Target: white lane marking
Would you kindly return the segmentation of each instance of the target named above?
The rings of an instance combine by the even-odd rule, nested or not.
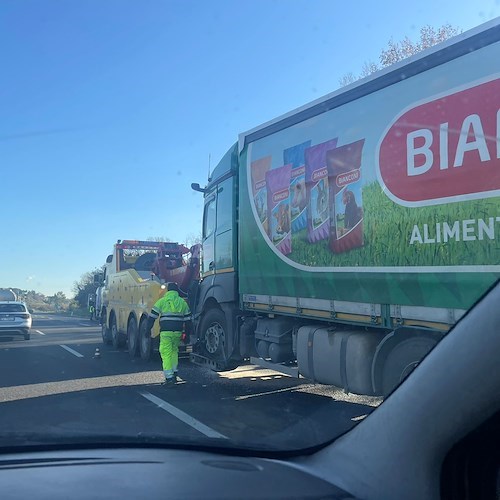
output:
[[[350,420],[355,422],[363,420],[365,417],[366,419],[367,414],[363,414],[365,415],[361,415],[356,417],[350,418],[352,419]]]
[[[83,326],[93,326],[88,324],[88,323],[78,323],[78,325]]]
[[[46,334],[44,333],[43,332],[39,330],[35,330],[35,332],[39,333],[39,334],[44,336]]]
[[[61,347],[72,354],[78,357],[83,358],[84,356],[78,352],[69,347],[65,345],[60,345],[60,347]]]
[[[147,399],[183,422],[209,437],[213,438],[228,439],[228,437],[218,432],[202,423],[181,410],[159,398],[150,393],[145,391],[141,391],[140,394]]]

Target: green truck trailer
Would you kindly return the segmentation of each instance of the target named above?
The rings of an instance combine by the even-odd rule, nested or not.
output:
[[[192,188],[204,194],[202,276],[194,297],[195,330],[198,339],[196,359],[222,370],[244,359],[281,370],[299,373],[315,382],[337,385],[351,392],[363,394],[388,394],[500,276],[500,25],[497,19],[243,134],[215,168],[205,188],[193,183]]]

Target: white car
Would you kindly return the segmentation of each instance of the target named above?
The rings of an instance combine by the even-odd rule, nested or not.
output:
[[[22,335],[26,341],[30,339],[30,331],[32,323],[32,317],[24,303],[16,301],[0,301],[0,335]]]

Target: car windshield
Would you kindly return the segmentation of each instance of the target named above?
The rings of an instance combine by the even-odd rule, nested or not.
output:
[[[110,0],[104,1],[6,0],[0,3],[2,66],[0,144],[2,219],[0,254],[0,313],[23,312],[28,314],[0,318],[0,448],[41,443],[148,443],[297,451],[325,445],[361,423],[415,370],[425,369],[424,358],[500,277],[500,69],[499,1],[402,3],[396,0],[356,3],[315,0],[233,2],[229,0]]]

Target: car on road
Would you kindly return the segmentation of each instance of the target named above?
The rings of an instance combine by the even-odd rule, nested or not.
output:
[[[32,321],[31,315],[26,306],[23,302],[13,301],[0,301],[0,336],[6,336],[19,335],[23,336],[25,340],[29,340]]]

